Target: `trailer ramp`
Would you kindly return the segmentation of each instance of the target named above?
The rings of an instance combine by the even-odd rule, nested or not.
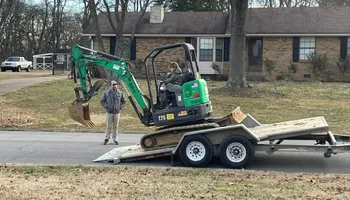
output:
[[[128,162],[126,161],[141,160],[142,160],[161,157],[170,156],[174,148],[159,149],[159,150],[146,151],[142,149],[141,145],[137,144],[138,145],[135,145],[120,147],[115,148],[99,157],[96,159],[92,161],[95,162],[114,162],[112,163],[117,164],[122,161]]]

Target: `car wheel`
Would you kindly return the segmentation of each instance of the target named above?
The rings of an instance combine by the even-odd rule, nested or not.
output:
[[[1,72],[5,72],[6,70],[3,68],[1,68]]]
[[[184,138],[181,145],[179,150],[179,154],[180,158],[185,165],[189,166],[200,167],[204,167],[208,165],[212,158],[213,154],[213,148],[211,143],[207,137],[200,135],[195,135],[193,136],[188,136]]]
[[[28,66],[26,70],[28,72],[32,71],[31,70],[31,66]]]
[[[21,71],[21,67],[19,65],[17,68],[17,72],[20,72]]]
[[[252,159],[253,155],[254,152],[253,147],[250,141],[244,137],[240,136],[228,136],[220,145],[219,152],[219,156],[221,161],[226,167],[231,168],[236,168],[234,169],[242,168],[249,164]]]

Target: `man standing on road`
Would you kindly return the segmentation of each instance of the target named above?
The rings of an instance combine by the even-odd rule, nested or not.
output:
[[[112,82],[111,80],[111,87],[109,90],[105,91],[101,98],[101,102],[100,100],[101,105],[105,108],[106,112],[106,132],[104,144],[105,145],[107,144],[110,138],[112,130],[113,128],[113,133],[112,138],[115,144],[118,145],[118,129],[120,116],[120,112],[125,106],[126,102],[125,98],[123,94],[118,88],[117,82],[113,80]]]

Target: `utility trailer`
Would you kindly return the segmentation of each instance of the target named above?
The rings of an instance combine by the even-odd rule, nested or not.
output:
[[[184,134],[176,145],[166,148],[144,151],[139,144],[130,146],[118,147],[108,152],[93,161],[98,162],[107,161],[116,164],[123,162],[142,160],[153,158],[178,155],[183,163],[188,166],[201,167],[205,167],[211,160],[213,156],[219,157],[222,163],[229,168],[242,168],[250,164],[255,152],[262,151],[271,154],[277,151],[281,151],[312,152],[323,153],[325,158],[330,158],[332,154],[350,152],[350,136],[332,134],[326,121],[324,116],[301,119],[269,124],[261,124],[249,114],[243,114],[238,106],[231,114],[224,118],[217,121],[217,123],[225,123],[220,127],[188,132]],[[300,145],[298,141],[306,141],[316,141],[311,145]],[[297,140],[297,144],[282,144],[282,141]]]

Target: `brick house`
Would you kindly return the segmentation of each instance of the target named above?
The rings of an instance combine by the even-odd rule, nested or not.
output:
[[[289,66],[294,63],[298,69],[295,75],[295,80],[300,81],[314,80],[315,76],[310,68],[310,62],[307,57],[307,53],[327,54],[330,64],[327,70],[323,75],[327,80],[334,81],[339,80],[339,71],[336,65],[337,60],[350,56],[350,7],[336,7],[318,8],[252,8],[248,9],[246,24],[246,47],[245,52],[247,79],[252,80],[260,80],[266,76],[267,70],[263,60],[273,60],[277,64],[272,78],[280,78],[285,74],[290,73]],[[221,73],[227,75],[229,71],[230,16],[228,12],[165,12],[161,6],[152,6],[150,12],[146,13],[140,25],[136,30],[134,39],[131,43],[127,59],[133,62],[142,61],[151,50],[157,47],[169,44],[184,42],[190,43],[195,47],[201,75],[210,75],[218,73],[210,66],[214,63],[218,65]],[[107,17],[103,14],[98,14],[99,22],[105,46],[110,54],[114,54],[115,38]],[[167,52],[157,61],[158,71],[165,71],[168,63],[175,60],[181,61],[184,55],[179,49],[175,52]],[[140,13],[127,13],[124,31],[124,36],[129,38]],[[81,35],[92,37],[91,47],[97,46],[94,42],[94,25],[93,24]],[[350,76],[346,73],[345,79],[350,81]]]

